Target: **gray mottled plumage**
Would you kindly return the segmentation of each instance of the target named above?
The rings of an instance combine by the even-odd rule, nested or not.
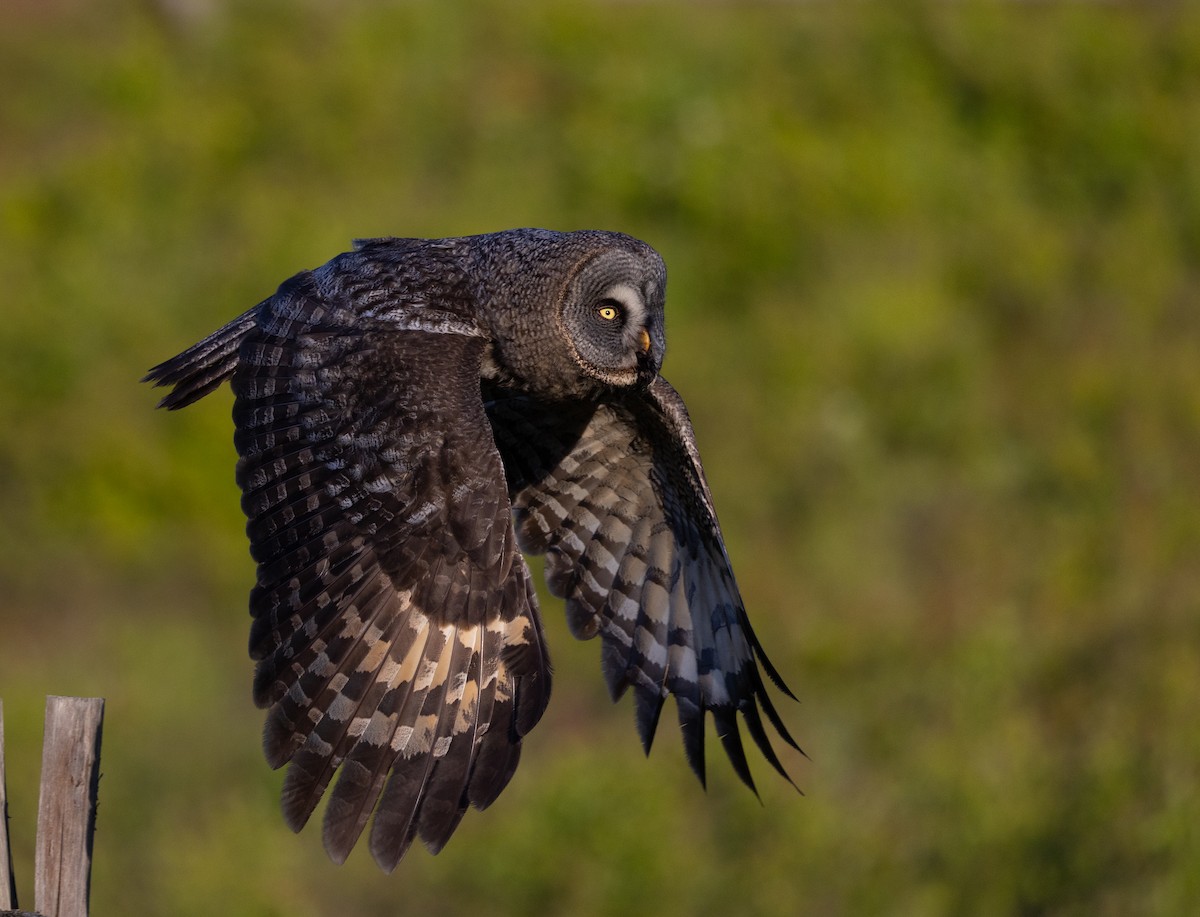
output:
[[[569,626],[582,639],[602,635],[603,670],[614,699],[632,686],[639,734],[648,751],[666,695],[675,694],[687,760],[704,780],[703,722],[707,711],[738,774],[752,787],[736,716],[780,774],[761,714],[795,747],[766,693],[757,663],[786,692],[750,628],[729,564],[683,402],[663,377],[665,268],[646,244],[618,233],[517,230],[463,239],[374,239],[284,283],[274,295],[146,377],[173,388],[161,405],[182,408],[229,380],[235,394],[237,473],[258,580],[250,596],[255,702],[268,710],[263,743],[272,767],[290,763],[282,798],[287,822],[299,831],[338,772],[325,813],[324,841],[331,858],[344,860],[374,811],[369,847],[382,868],[393,869],[417,835],[435,852],[448,840],[469,804],[484,809],[501,792],[517,766],[522,738],[540,719],[550,695],[550,667],[524,551],[546,554],[549,588],[566,601]]]

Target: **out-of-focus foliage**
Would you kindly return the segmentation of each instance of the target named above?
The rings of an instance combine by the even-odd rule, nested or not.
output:
[[[0,11],[0,430],[0,579],[3,589],[0,673],[20,890],[29,899],[43,694],[100,694],[108,699],[93,894],[94,914],[1187,914],[1200,906],[1200,11],[1188,4],[730,3],[88,3],[46,0]],[[803,799],[754,759],[764,805],[738,786],[713,742],[707,795],[689,777],[667,713],[652,760],[642,761],[628,702],[611,708],[598,675],[597,646],[571,641],[556,600],[543,599],[557,670],[555,697],[512,785],[488,813],[471,813],[441,856],[414,850],[393,876],[381,876],[361,849],[341,868],[326,862],[315,829],[293,838],[277,813],[279,778],[260,760],[243,610],[253,571],[241,535],[226,391],[176,416],[157,412],[140,374],[273,291],[279,281],[344,249],[353,236],[466,234],[521,225],[624,229],[657,245],[670,267],[668,376],[689,401],[736,568],[760,635],[803,704],[780,703],[812,761],[787,756]]]

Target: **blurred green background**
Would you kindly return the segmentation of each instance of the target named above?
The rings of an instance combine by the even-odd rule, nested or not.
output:
[[[1200,9],[1195,4],[1043,3],[253,3],[44,1],[0,8],[0,271],[5,289],[0,336],[0,667],[16,865],[28,907],[44,695],[107,697],[93,914],[536,914],[1193,914],[1200,904]],[[341,868],[325,860],[317,831],[291,836],[277,812],[281,777],[262,762],[247,650],[246,594],[253,576],[236,495],[227,391],[175,416],[159,412],[140,374],[363,235],[456,235],[520,226],[623,229],[656,245],[670,266],[668,377],[688,399],[736,570],[757,631],[802,703],[778,702],[811,759],[785,756],[803,798],[752,757],[764,804],[738,785],[711,736],[708,793],[688,773],[668,712],[650,761],[642,760],[629,702],[611,706],[598,673],[598,646],[571,640],[557,600],[542,598],[557,671],[554,699],[510,788],[486,814],[472,812],[438,858],[415,848],[393,876],[380,875],[362,848]]]

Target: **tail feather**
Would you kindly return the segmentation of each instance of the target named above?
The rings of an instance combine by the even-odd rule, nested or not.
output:
[[[189,405],[217,388],[231,377],[236,367],[241,342],[254,326],[258,307],[256,306],[176,356],[152,368],[141,381],[154,383],[156,387],[171,385],[175,388],[158,402],[159,407],[175,410]]]

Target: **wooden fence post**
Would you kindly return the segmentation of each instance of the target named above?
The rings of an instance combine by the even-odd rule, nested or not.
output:
[[[46,917],[87,917],[92,846],[99,778],[99,761],[104,702],[101,698],[51,697],[47,698],[40,794],[39,798],[35,876],[35,910]]]

